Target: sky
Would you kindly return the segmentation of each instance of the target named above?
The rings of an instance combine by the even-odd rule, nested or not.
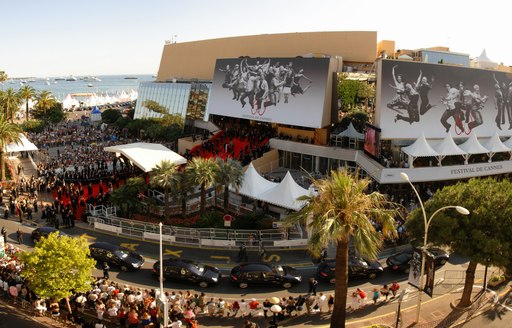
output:
[[[447,45],[451,51],[465,53],[473,57],[479,56],[484,48],[492,61],[512,66],[512,49],[508,34],[512,3],[501,0],[488,0],[479,2],[455,0],[402,1],[362,0],[263,0],[253,1],[221,0],[148,0],[144,1],[124,0],[28,0],[18,1],[0,0],[2,19],[0,37],[0,71],[4,71],[11,77],[39,77],[124,74],[157,74],[165,40],[180,42],[247,35],[300,32],[333,31],[377,31],[377,40],[395,40],[396,49],[413,49]]]

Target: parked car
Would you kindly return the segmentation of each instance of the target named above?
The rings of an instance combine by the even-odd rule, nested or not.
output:
[[[383,268],[381,264],[377,261],[369,262],[359,257],[350,257],[348,263],[348,273],[349,279],[366,278],[370,279],[374,279],[378,276],[383,272]],[[335,259],[327,259],[319,264],[317,268],[317,277],[321,280],[329,281],[331,283],[335,283],[335,271],[336,263]]]
[[[211,266],[199,264],[195,262],[183,259],[163,259],[163,277],[164,281],[167,280],[184,281],[198,284],[201,287],[205,288],[211,285],[216,285],[219,281],[221,277],[221,273],[218,268]],[[153,269],[152,271],[155,276],[159,277],[160,273],[160,261],[158,261],[153,265]]]
[[[288,266],[272,265],[264,263],[247,263],[235,267],[231,270],[230,279],[233,283],[238,285],[241,288],[246,288],[250,285],[262,285],[271,286],[269,285],[281,286],[285,288],[289,288],[292,286],[301,282],[302,278],[298,271],[294,268]]]
[[[134,252],[126,248],[105,242],[95,242],[89,246],[91,257],[100,262],[101,263],[106,262],[113,266],[119,267],[121,271],[126,271],[138,269],[143,265],[144,259],[141,255]]]
[[[59,232],[60,237],[61,236],[67,236],[67,234],[59,230],[49,226],[42,226],[44,227],[39,227],[33,230],[30,237],[33,243],[35,243],[41,239],[42,237],[46,237],[51,233],[55,232]]]
[[[404,251],[393,255],[387,258],[386,262],[388,267],[393,271],[397,272],[400,271],[405,273],[409,273],[410,269],[410,261],[414,251],[410,250],[408,251]],[[436,266],[440,266],[445,264],[449,259],[449,254],[445,251],[441,249],[437,248],[429,248],[427,251],[434,257],[434,261]]]

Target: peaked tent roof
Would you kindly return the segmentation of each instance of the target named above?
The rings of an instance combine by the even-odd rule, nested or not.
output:
[[[11,143],[6,146],[6,152],[8,153],[26,151],[31,151],[38,150],[37,146],[28,140],[25,135],[21,134],[20,135],[20,142],[18,143]]]
[[[353,138],[357,139],[364,140],[365,136],[364,134],[357,131],[353,125],[351,121],[349,125],[344,131],[343,131],[336,135],[339,137],[346,137]]]
[[[405,147],[402,147],[401,150],[408,155],[415,158],[418,157],[427,157],[431,156],[434,157],[439,155],[440,154],[429,145],[423,133],[422,134],[414,143],[409,146]]]
[[[452,134],[447,134],[443,141],[437,145],[433,146],[433,149],[439,153],[439,155],[443,156],[462,155],[468,154],[467,153],[456,145],[451,135]]]
[[[495,132],[495,134],[485,143],[482,145],[490,152],[494,153],[503,152],[507,152],[511,151],[511,148],[505,145],[500,139],[497,132]]]
[[[163,160],[168,160],[178,165],[187,163],[187,159],[164,146],[160,144],[146,143],[138,142],[140,143],[136,143],[105,147],[104,151],[120,153],[127,157],[131,161],[145,172],[149,172],[158,164]]]
[[[467,153],[470,154],[478,154],[487,153],[490,151],[489,150],[481,145],[476,136],[477,135],[473,133],[465,142],[459,145],[459,147]]]
[[[282,207],[298,211],[305,205],[304,202],[297,201],[297,198],[305,195],[309,195],[310,191],[303,188],[294,181],[289,171],[288,171],[286,175],[282,181],[275,187],[255,198],[266,202],[272,204]]]
[[[279,183],[269,181],[260,175],[256,170],[251,162],[248,167],[244,174],[243,181],[238,193],[249,197],[256,198],[260,195],[271,189],[276,187]],[[235,189],[230,186],[231,191]]]
[[[504,144],[504,145],[512,149],[512,137],[509,138],[509,139],[502,143]]]
[[[477,58],[476,57],[477,61],[482,62],[491,62],[491,61],[488,57],[486,53],[486,49],[484,48],[481,54]]]
[[[93,111],[92,109],[91,114],[100,114],[102,113],[100,109],[96,106],[94,106]]]

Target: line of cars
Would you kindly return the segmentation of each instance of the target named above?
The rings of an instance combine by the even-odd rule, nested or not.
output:
[[[289,266],[274,265],[267,263],[246,263],[233,267],[228,279],[234,284],[243,289],[248,287],[261,285],[268,286],[280,286],[284,288],[289,288],[301,282],[302,276],[298,270]],[[221,271],[216,267],[197,263],[192,260],[170,258],[163,261],[163,281],[169,280],[193,283],[203,288],[216,285],[220,282],[222,275]],[[89,246],[91,257],[101,262],[105,262],[117,267],[122,271],[138,270],[144,263],[144,258],[135,252],[123,247],[104,242],[95,242]],[[358,256],[350,256],[348,263],[348,271],[349,279],[365,278],[370,279],[375,279],[384,272],[384,268],[378,261],[370,262]],[[387,258],[386,262],[391,271],[408,273],[413,251],[409,250],[395,254]],[[336,264],[334,259],[326,259],[318,264],[316,275],[318,279],[332,283],[335,283],[335,270]],[[444,265],[449,260],[449,255],[444,250],[437,248],[430,248],[426,251],[433,255],[436,266]],[[50,227],[41,227],[32,231],[31,240],[36,243],[40,238],[58,230]],[[160,277],[160,260],[153,264],[152,272],[154,276]]]

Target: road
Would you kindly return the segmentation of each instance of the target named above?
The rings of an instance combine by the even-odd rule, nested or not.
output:
[[[19,328],[46,328],[49,326],[37,323],[36,318],[29,317],[22,313],[17,311],[13,311],[13,308],[6,305],[0,302],[0,328],[10,328],[14,327]]]
[[[198,286],[166,281],[164,287],[171,290],[189,290],[196,293],[205,292],[209,295],[231,299],[235,299],[254,297],[260,299],[266,298],[270,295],[279,297],[294,296],[307,293],[308,289],[307,279],[315,275],[316,267],[312,265],[300,268],[303,278],[302,283],[287,290],[259,286],[255,288],[242,289],[231,284],[228,280],[230,268],[236,265],[229,255],[230,263],[219,263],[223,274],[222,280],[218,286],[214,286],[203,289]],[[107,241],[116,244],[123,244],[143,254],[146,258],[146,262],[142,268],[134,272],[120,272],[117,268],[112,268],[110,274],[112,280],[122,283],[143,288],[157,288],[159,284],[152,272],[152,266],[159,255],[158,243],[146,242],[113,235],[109,235],[96,231],[92,231],[78,227],[69,229],[63,229],[66,233],[77,236],[86,234],[91,242],[95,240]],[[370,294],[373,288],[379,288],[384,284],[397,280],[403,288],[407,288],[407,275],[390,272],[386,269],[383,275],[371,281],[357,280],[349,282],[349,289],[361,288]],[[163,248],[168,250],[168,256],[180,256],[184,258],[192,258],[202,261],[209,260],[205,257],[217,254],[226,255],[220,250],[198,250],[191,248],[180,248],[167,245]],[[452,272],[465,270],[466,260],[452,253],[449,263],[439,269],[436,274],[436,280],[443,277],[446,271]],[[16,239],[15,232],[20,224],[13,220],[6,221],[0,218],[0,225],[5,226],[8,232],[8,241],[12,242]],[[20,247],[25,250],[30,250],[34,245],[28,236],[34,228],[33,226],[23,225],[24,237],[24,244]],[[333,285],[321,281],[317,287],[317,292],[323,292],[328,294],[333,292]],[[410,287],[409,292],[405,300],[405,306],[411,300],[415,299],[416,292]],[[303,257],[302,263],[307,263],[307,255],[292,254],[298,258]],[[97,276],[102,275],[99,265],[93,274]],[[279,263],[288,260],[285,254],[281,254]],[[446,290],[439,288],[438,296]],[[203,256],[199,260],[197,256]],[[257,257],[256,253],[251,256]]]

